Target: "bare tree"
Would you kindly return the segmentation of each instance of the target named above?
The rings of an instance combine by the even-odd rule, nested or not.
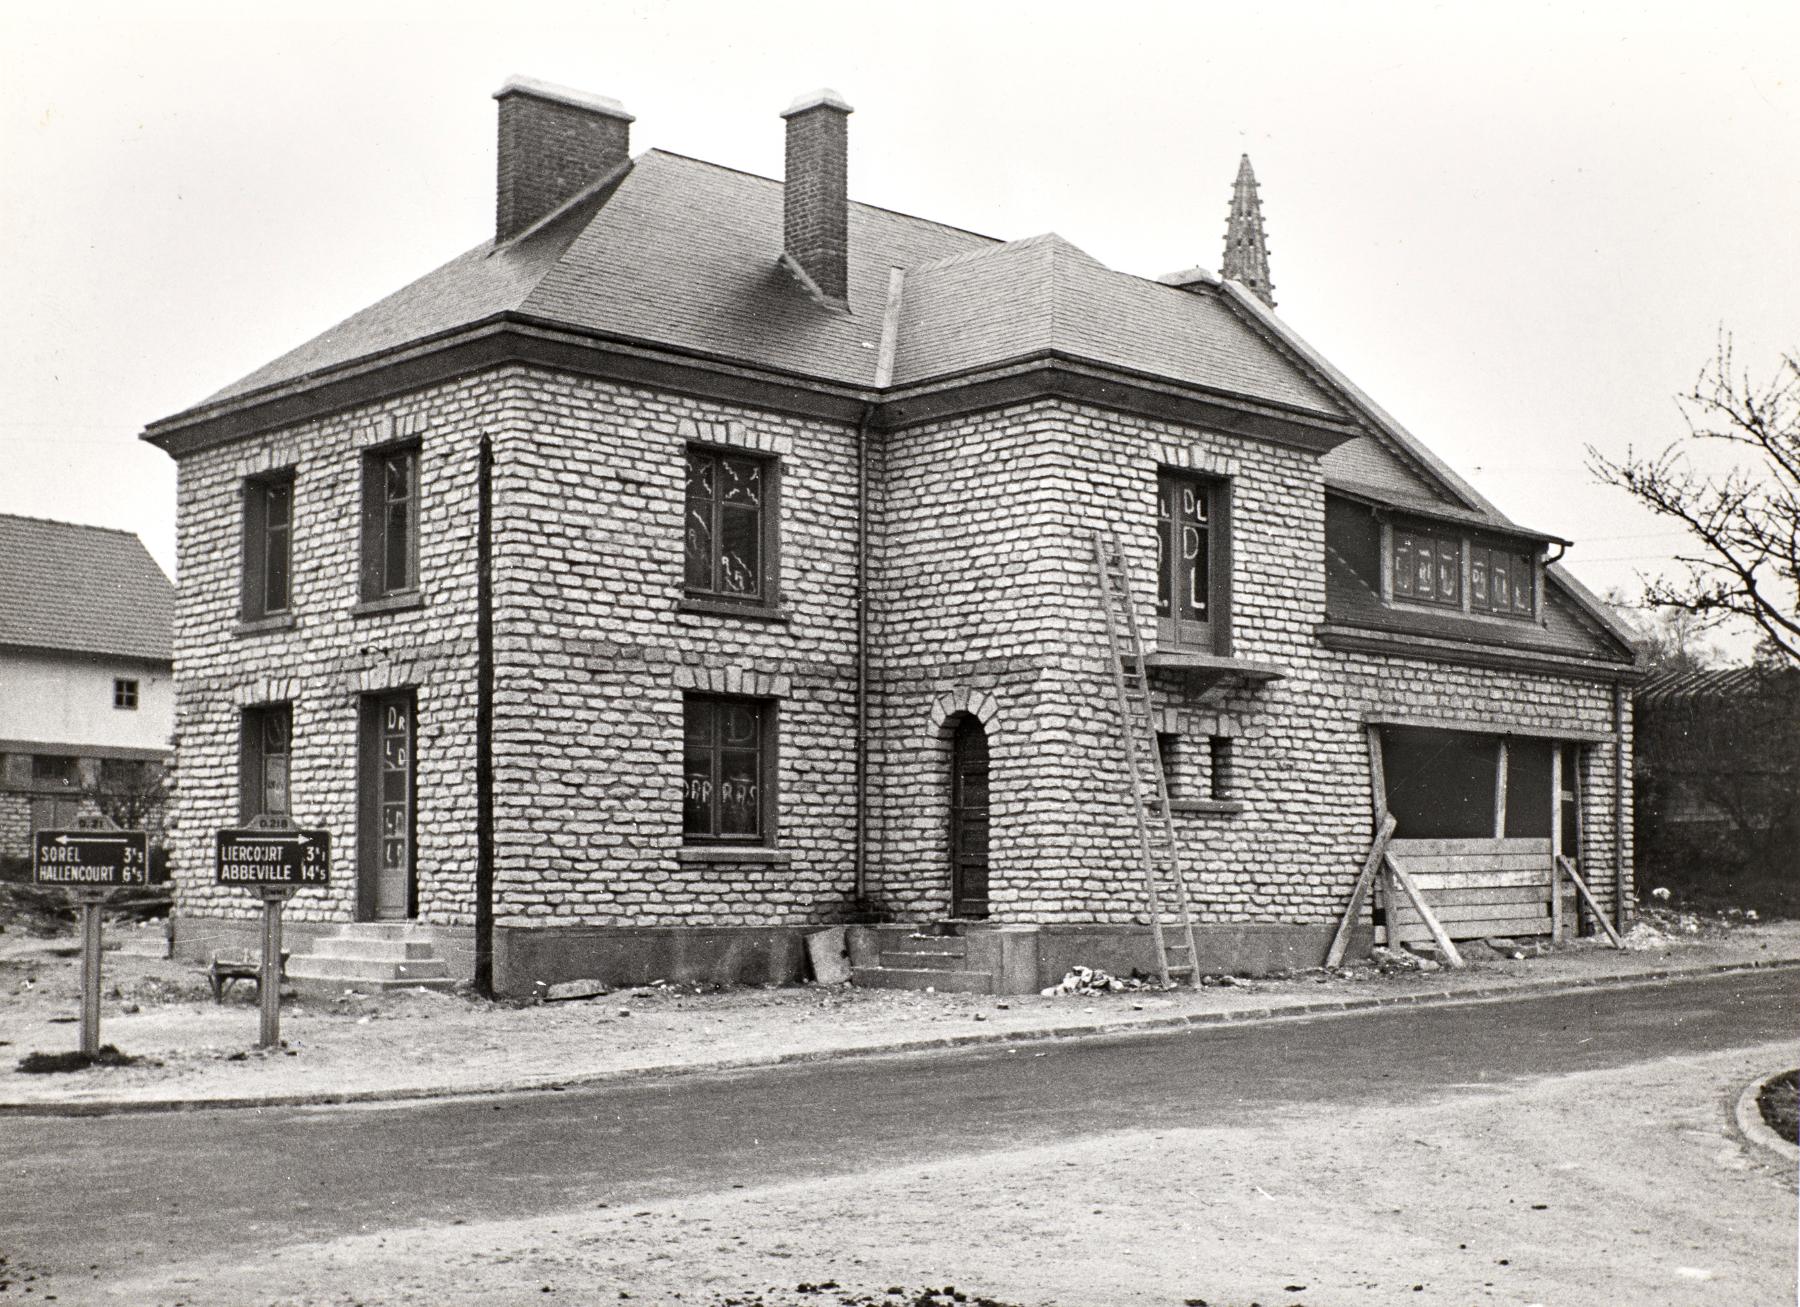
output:
[[[1692,555],[1675,557],[1688,569],[1685,577],[1647,580],[1644,602],[1715,619],[1735,615],[1750,619],[1786,660],[1800,665],[1800,355],[1786,354],[1773,380],[1761,388],[1734,373],[1731,343],[1726,337],[1690,392],[1678,398],[1689,432],[1653,456],[1639,457],[1629,448],[1623,461],[1613,462],[1588,445],[1589,467],[1600,480],[1623,489],[1656,514],[1682,524],[1700,548]],[[1717,471],[1700,468],[1714,450],[1724,455]]]

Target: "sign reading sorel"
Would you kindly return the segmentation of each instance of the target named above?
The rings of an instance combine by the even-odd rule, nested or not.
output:
[[[216,832],[216,883],[243,886],[275,885],[324,885],[329,883],[329,832],[322,830],[243,830],[223,829]]]
[[[34,838],[34,883],[75,887],[100,887],[141,885],[148,884],[147,835],[144,831],[39,830]]]

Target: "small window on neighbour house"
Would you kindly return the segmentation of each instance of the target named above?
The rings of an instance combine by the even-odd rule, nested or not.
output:
[[[113,685],[113,706],[118,709],[138,709],[139,683],[136,679],[115,678]]]
[[[54,755],[34,755],[32,759],[32,781],[35,786],[45,787],[52,786],[76,789],[80,784],[80,771],[78,758],[72,756]]]
[[[747,605],[773,605],[777,599],[774,572],[776,463],[771,459],[701,446],[689,446],[686,451],[685,543],[685,587],[689,595]]]
[[[243,616],[248,622],[288,613],[291,602],[291,544],[294,480],[291,471],[247,480],[244,487],[244,539]]]
[[[290,704],[270,704],[244,710],[242,719],[240,817],[247,823],[261,817],[288,820],[291,815],[292,710]]]
[[[775,713],[771,702],[690,694],[685,700],[683,837],[690,843],[768,843],[772,835]]]
[[[365,455],[363,466],[362,509],[362,599],[370,600],[411,593],[417,588],[419,484],[419,449],[416,444],[378,450]]]

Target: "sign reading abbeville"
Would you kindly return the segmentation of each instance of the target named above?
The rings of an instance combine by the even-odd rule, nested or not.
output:
[[[147,833],[142,831],[96,830],[39,830],[34,837],[33,882],[42,885],[58,885],[72,888],[146,885],[149,879]]]
[[[249,887],[268,885],[324,885],[329,883],[329,832],[322,830],[228,830],[218,830],[216,844],[216,883]]]

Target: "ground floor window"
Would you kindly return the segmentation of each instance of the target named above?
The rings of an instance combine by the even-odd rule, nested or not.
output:
[[[769,843],[773,834],[773,780],[775,772],[775,705],[771,701],[689,694],[684,701],[684,838],[691,843]]]
[[[244,710],[241,727],[241,784],[240,815],[245,824],[260,818],[283,821],[291,818],[291,796],[290,792],[292,733],[292,712],[290,703],[260,705]]]

